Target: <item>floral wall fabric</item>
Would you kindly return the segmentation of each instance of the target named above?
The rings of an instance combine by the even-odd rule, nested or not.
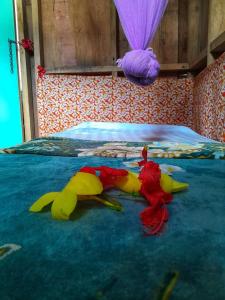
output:
[[[203,135],[219,141],[225,141],[225,52],[222,56],[207,68],[200,73],[195,79],[194,84],[194,89],[193,93],[194,97],[194,121],[196,130]]]
[[[192,94],[193,88],[193,78],[161,77],[152,86],[146,87],[140,87],[128,82],[125,78],[106,76],[86,76],[64,75],[45,75],[42,79],[38,79],[37,90],[38,119],[40,136],[46,135],[66,129],[85,121],[105,121],[162,124],[178,124],[193,127],[193,98]]]
[[[40,136],[43,136],[64,130],[85,121],[105,121],[162,124],[171,124],[184,125],[190,127],[205,136],[222,141],[225,139],[224,133],[225,101],[225,54],[202,72],[196,78],[178,78],[175,76],[165,77],[161,77],[152,85],[148,87],[141,87],[128,82],[125,78],[108,76],[87,76],[65,75],[45,75],[42,79],[38,79],[37,86],[37,99],[39,131]]]

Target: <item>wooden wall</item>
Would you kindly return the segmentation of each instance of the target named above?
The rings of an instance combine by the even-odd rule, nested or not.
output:
[[[25,63],[21,63],[23,87],[30,86],[29,91],[23,94],[25,128],[27,139],[34,135],[32,127],[34,122],[36,136],[38,136],[36,89],[37,72],[36,65],[41,65],[47,69],[47,73],[71,74],[84,73],[97,74],[110,73],[116,76],[119,69],[115,66],[116,59],[122,56],[129,49],[127,41],[124,35],[112,0],[16,0],[19,19],[19,38],[31,38],[34,43],[34,57],[29,57],[21,51],[21,57]],[[183,72],[185,76],[189,71],[194,74],[205,67],[223,52],[225,51],[225,0],[170,0],[167,9],[153,41],[152,46],[161,64],[161,70],[167,72]],[[33,92],[33,104],[32,101],[32,90]]]
[[[209,22],[210,26],[209,27],[209,41],[212,41],[225,31],[225,1],[223,0],[208,0],[210,1],[209,6],[210,4]]]
[[[188,17],[189,21],[188,32],[188,61],[190,62],[194,62],[200,56],[203,51],[206,51],[207,44],[208,28],[208,19],[209,9],[208,11],[209,1],[207,0],[189,0],[188,7]]]
[[[188,4],[188,62],[191,70],[200,70],[202,69],[211,63],[220,55],[225,51],[225,0],[189,0]]]
[[[100,70],[105,71],[117,71],[115,64],[116,59],[122,56],[129,48],[128,43],[124,35],[112,0],[25,0],[28,19],[28,25],[29,36],[35,41],[36,49],[36,54],[40,50],[38,62],[44,66],[49,72],[66,73],[75,71],[84,72],[92,72]],[[151,45],[157,55],[163,70],[171,71],[176,70],[195,70],[206,66],[208,57],[208,63],[213,61],[216,52],[220,54],[225,49],[223,43],[224,39],[223,34],[225,31],[225,0],[169,0],[166,11],[155,37]],[[222,36],[216,44],[214,42],[221,34]],[[33,6],[33,16],[30,14]],[[39,36],[37,40],[37,33],[39,29]],[[34,35],[32,37],[32,24]],[[40,46],[36,46],[40,41]],[[36,11],[38,6],[39,12]]]
[[[170,0],[167,7],[166,12],[160,25],[158,29],[155,37],[153,41],[152,46],[156,53],[160,62],[165,64],[176,63],[182,63],[187,62],[187,37],[188,21],[186,12],[188,3],[187,0]]]
[[[114,66],[117,58],[121,57],[129,48],[127,41],[124,35],[112,0],[40,0],[41,20],[41,31],[43,42],[43,46],[44,66],[49,70],[55,70],[76,67],[87,69],[87,67],[100,66]],[[187,16],[188,0],[170,0],[161,24],[152,44],[161,64],[166,64],[187,63],[187,42],[188,20]]]
[[[209,0],[209,21],[208,42],[208,64],[214,61],[214,59],[224,51],[225,51],[225,0]]]
[[[157,31],[153,41],[150,46],[153,48],[161,64],[187,63],[187,41],[188,19],[187,14],[188,4],[188,0],[170,0],[167,7],[166,11]],[[119,26],[119,50],[118,55],[123,56],[125,52],[129,49],[128,43],[123,33],[121,26]]]
[[[44,55],[44,63],[46,68],[54,68],[74,66],[98,66],[113,65],[116,57],[115,22],[115,8],[110,0],[54,0],[41,0],[42,26],[43,41]]]

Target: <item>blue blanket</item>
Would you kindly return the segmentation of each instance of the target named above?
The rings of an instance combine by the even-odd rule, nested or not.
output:
[[[139,219],[139,213],[146,205],[142,198],[136,198],[117,191],[109,192],[124,205],[123,212],[114,211],[95,203],[80,203],[71,220],[66,222],[53,220],[48,211],[38,214],[30,214],[27,209],[38,197],[49,191],[59,191],[76,171],[87,164],[92,166],[103,165],[125,168],[126,158],[78,157],[67,157],[18,154],[10,155],[0,154],[0,279],[0,300],[17,299],[53,299],[74,300],[93,299],[112,300],[119,299],[128,300],[158,299],[166,275],[170,272],[178,271],[180,275],[170,299],[213,300],[225,299],[225,257],[224,253],[225,243],[225,160],[215,160],[153,159],[157,162],[171,164],[183,168],[185,172],[176,173],[174,177],[179,180],[188,182],[190,186],[189,190],[175,195],[173,201],[169,206],[170,218],[161,236],[145,237]],[[6,248],[13,244],[12,249],[5,255]]]

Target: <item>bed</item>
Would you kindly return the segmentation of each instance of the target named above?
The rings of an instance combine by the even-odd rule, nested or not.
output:
[[[225,295],[225,258],[224,254],[225,240],[224,234],[225,222],[225,145],[199,135],[190,129],[182,126],[103,123],[86,122],[66,131],[37,139],[23,144],[0,151],[0,190],[1,196],[0,225],[0,260],[1,268],[0,295],[2,299],[28,299],[31,294],[31,299],[162,299],[162,295],[167,285],[167,279],[170,274],[179,274],[171,299],[222,299]],[[191,185],[188,190],[174,195],[172,203],[168,206],[170,217],[162,233],[157,236],[145,236],[139,218],[139,214],[146,204],[142,197],[134,197],[116,190],[110,191],[110,196],[119,200],[123,206],[122,212],[112,210],[91,201],[87,203],[80,203],[69,221],[56,221],[51,218],[49,209],[39,214],[33,214],[28,211],[29,206],[45,192],[61,190],[75,172],[86,165],[93,166],[103,165],[118,168],[126,168],[139,171],[132,163],[140,159],[141,148],[148,144],[150,158],[164,167],[173,166],[180,167],[172,176],[177,180],[187,182]]]

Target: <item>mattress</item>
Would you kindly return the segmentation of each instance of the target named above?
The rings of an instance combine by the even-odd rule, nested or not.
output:
[[[57,133],[52,134],[52,136],[84,140],[105,141],[115,141],[138,142],[165,141],[169,142],[184,143],[217,142],[200,135],[188,127],[175,125],[163,125],[143,124],[127,123],[105,122],[84,122],[67,130]]]

